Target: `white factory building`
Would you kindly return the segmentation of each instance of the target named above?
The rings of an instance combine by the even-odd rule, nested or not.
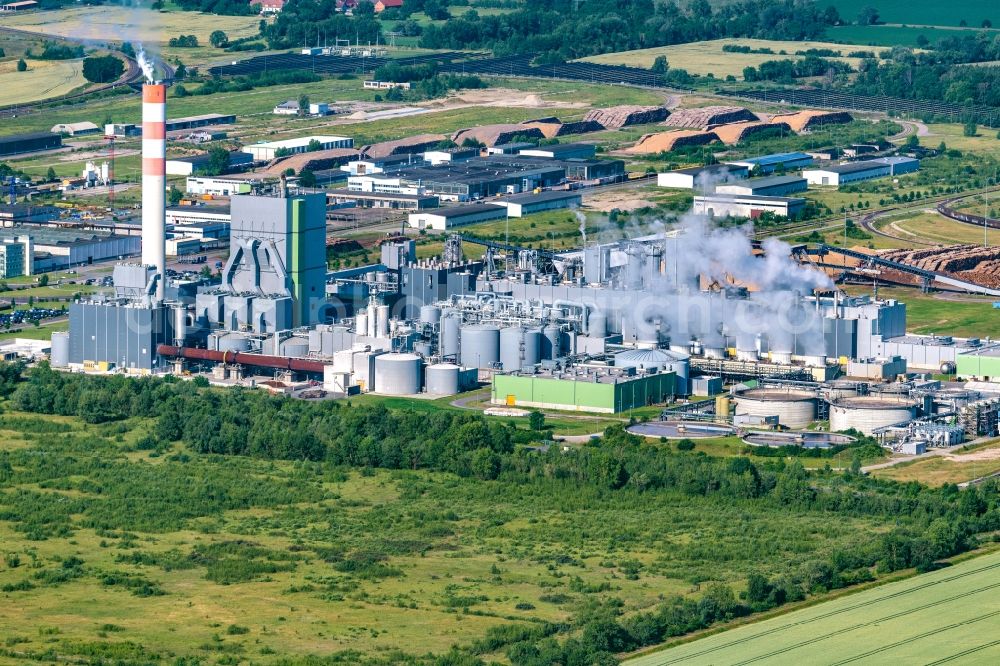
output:
[[[206,195],[227,197],[236,194],[249,194],[255,187],[261,183],[259,179],[252,177],[229,176],[225,177],[191,176],[186,179],[186,193],[194,195]]]
[[[684,189],[700,189],[711,190],[715,185],[727,183],[748,178],[749,170],[745,165],[721,164],[681,169],[657,174],[657,185],[661,187]]]
[[[538,193],[527,193],[496,199],[486,200],[486,204],[505,208],[509,217],[522,217],[529,214],[550,210],[563,209],[580,206],[582,202],[582,195],[577,192],[567,191],[547,191]]]
[[[327,150],[339,148],[349,149],[355,147],[353,138],[337,136],[316,135],[278,141],[257,143],[244,146],[242,151],[251,154],[255,161],[269,161],[277,156],[278,151],[288,151],[288,155],[307,152],[309,144],[314,141],[319,142],[319,150]]]
[[[822,168],[802,170],[802,175],[810,185],[839,186],[855,182],[891,176],[892,168],[888,163],[872,160],[846,163]]]
[[[806,191],[808,187],[806,179],[798,176],[769,176],[771,177],[754,178],[732,183],[716,185],[715,192],[719,194],[763,196],[772,197],[779,197],[788,194]]]
[[[889,165],[891,170],[890,175],[895,176],[918,171],[920,167],[920,160],[916,158],[901,156],[890,156],[886,157],[875,158],[870,161],[884,163]]]
[[[693,206],[693,212],[714,217],[735,217],[752,219],[758,217],[766,211],[782,217],[796,217],[803,211],[806,199],[765,196],[729,194],[715,194],[694,197]]]
[[[485,204],[472,204],[447,208],[432,209],[409,214],[408,224],[412,229],[444,231],[460,226],[486,221],[506,218],[508,214],[506,208],[501,206]]]

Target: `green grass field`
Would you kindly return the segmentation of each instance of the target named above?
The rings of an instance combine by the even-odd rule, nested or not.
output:
[[[880,0],[876,3],[865,0],[834,0],[823,3],[837,8],[842,19],[846,22],[855,22],[860,11],[867,6],[873,6],[878,9],[881,22],[892,24],[944,26],[958,27],[964,22],[971,27],[979,27],[984,19],[990,19],[995,26],[1000,26],[1000,7],[992,0],[971,0],[955,5],[928,0]]]
[[[879,287],[880,298],[895,298],[907,303],[907,332],[922,334],[946,334],[961,337],[973,336],[978,337],[996,337],[1000,332],[997,322],[997,318],[990,299],[984,297],[940,294],[936,295],[921,294],[918,289]],[[854,286],[845,288],[847,292],[853,294],[870,294],[872,290],[871,286]]]
[[[931,45],[944,38],[960,36],[964,31],[939,27],[905,25],[841,25],[827,28],[826,38],[840,43],[881,47],[901,46],[914,48],[919,46],[918,37],[923,35]]]
[[[625,666],[713,665],[757,663],[778,664],[834,664],[859,663],[882,664],[937,664],[941,663],[990,664],[1000,661],[1000,597],[995,593],[1000,584],[1000,553],[992,553],[926,574],[881,586],[760,622],[749,624],[666,650],[626,661]]]
[[[151,425],[141,419],[89,426],[74,418],[18,414],[5,405],[0,421],[0,460],[10,463],[0,484],[0,535],[6,560],[0,564],[0,635],[7,639],[5,660],[53,651],[62,658],[135,658],[147,663],[169,663],[180,657],[270,663],[280,658],[355,650],[370,654],[445,652],[453,644],[469,644],[497,624],[564,621],[593,603],[620,598],[629,612],[651,607],[668,594],[700,596],[698,581],[721,580],[740,585],[749,567],[776,574],[789,571],[803,552],[828,553],[883,529],[879,521],[859,516],[832,521],[823,513],[799,513],[780,506],[754,508],[753,515],[709,498],[669,494],[619,495],[579,487],[557,500],[530,485],[488,483],[443,473],[376,470],[345,470],[320,463],[271,462],[241,457],[198,455],[179,445],[143,450],[139,444]],[[746,556],[721,562],[706,561],[704,543],[738,550]]]

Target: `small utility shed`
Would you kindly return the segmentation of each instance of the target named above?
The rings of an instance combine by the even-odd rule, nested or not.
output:
[[[408,224],[411,228],[444,231],[459,226],[508,217],[504,207],[479,203],[469,205],[427,210],[409,214]]]
[[[546,191],[538,193],[527,193],[486,201],[489,205],[505,207],[509,217],[518,217],[547,210],[564,209],[582,205],[582,194],[570,191]]]
[[[855,182],[884,177],[891,175],[892,167],[887,163],[873,160],[846,163],[823,168],[802,170],[802,175],[810,184],[839,186]]]

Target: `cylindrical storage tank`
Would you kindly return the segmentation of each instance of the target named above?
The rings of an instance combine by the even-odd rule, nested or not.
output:
[[[543,359],[553,360],[558,358],[562,355],[560,342],[561,334],[559,326],[554,324],[548,324],[542,330],[542,344],[541,353]]]
[[[467,325],[460,328],[460,358],[462,365],[479,368],[487,368],[495,366],[500,360],[500,330],[496,326],[488,325]]]
[[[418,354],[426,358],[432,355],[432,346],[430,342],[421,340],[421,341],[414,342],[412,348],[414,353]]]
[[[705,346],[703,350],[705,358],[714,359],[725,359],[725,350],[723,347],[715,346]]]
[[[728,418],[731,404],[729,395],[722,394],[716,397],[715,402],[715,411],[717,420],[724,420]]]
[[[53,367],[63,368],[69,365],[69,332],[54,332],[51,337],[50,364]]]
[[[602,338],[607,337],[607,317],[601,310],[596,310],[590,314],[588,321],[588,336],[594,338]]]
[[[279,347],[281,356],[298,358],[302,358],[308,356],[309,350],[309,342],[308,338],[300,336],[292,336],[281,342]]]
[[[977,392],[960,389],[946,389],[935,393],[933,397],[935,413],[945,413],[953,411],[959,411],[968,404],[979,398],[979,394]]]
[[[830,402],[843,398],[854,397],[858,395],[858,388],[857,383],[850,381],[841,381],[828,382],[821,390],[823,398]]]
[[[439,336],[439,354],[446,356],[455,356],[459,354],[460,328],[460,320],[454,311],[449,311],[442,314]]]
[[[460,370],[459,366],[448,363],[442,363],[427,367],[426,372],[426,390],[428,394],[437,395],[453,395],[459,393],[460,389]]]
[[[916,405],[914,401],[904,398],[885,395],[870,395],[842,398],[830,403],[830,431],[842,431],[853,429],[870,436],[878,428],[909,422],[916,416]]]
[[[386,305],[379,305],[376,310],[377,323],[376,332],[377,337],[381,338],[385,338],[389,336],[389,307]]]
[[[815,419],[816,411],[815,395],[811,392],[774,388],[761,388],[745,391],[735,396],[736,407],[735,414],[759,417],[777,416],[779,424],[791,428],[805,428]]]
[[[675,354],[661,349],[633,349],[616,354],[614,358],[615,367],[626,368],[634,368],[645,371],[659,371],[667,367],[674,359]]]
[[[174,322],[174,341],[177,346],[183,346],[187,335],[187,312],[186,308],[182,306],[174,307],[172,311]]]
[[[792,361],[792,351],[770,351],[770,362],[774,364],[785,365],[790,365]]]
[[[366,311],[363,310],[358,312],[355,319],[355,333],[360,336],[368,336],[368,316]]]
[[[826,362],[827,360],[825,355],[805,355],[803,359],[804,364],[809,367],[822,367],[826,366]]]
[[[246,336],[236,333],[229,333],[218,337],[218,351],[223,352],[245,352],[249,350],[249,340]]]
[[[440,322],[441,314],[441,309],[434,305],[423,305],[420,309],[420,322],[426,324],[435,325]]]
[[[737,360],[744,361],[755,361],[760,360],[755,337],[750,335],[746,335],[738,337],[737,344]]]
[[[421,379],[422,359],[418,355],[407,353],[389,353],[375,356],[375,379],[373,392],[385,395],[411,395],[419,393],[422,385]]]
[[[367,313],[368,330],[367,335],[370,337],[377,337],[377,305],[373,302],[368,304]]]

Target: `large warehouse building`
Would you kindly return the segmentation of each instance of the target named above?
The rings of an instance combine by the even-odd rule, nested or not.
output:
[[[468,205],[434,209],[409,214],[408,223],[411,228],[444,231],[460,226],[507,217],[507,210],[503,207],[480,203]]]
[[[329,150],[337,148],[354,148],[354,138],[338,136],[320,136],[309,136],[285,140],[252,144],[243,147],[243,152],[251,154],[255,161],[267,161],[283,155],[289,155],[308,152],[310,143],[315,142],[319,144],[316,150]]]
[[[798,176],[773,176],[769,177],[755,178],[742,181],[716,185],[715,192],[719,194],[765,196],[775,197],[805,191],[809,188],[806,179]]]
[[[712,191],[716,185],[746,179],[749,174],[749,168],[744,165],[719,164],[688,168],[658,174],[657,179],[658,186],[663,187],[685,189],[700,189],[706,191]]]
[[[812,164],[813,160],[812,156],[801,152],[793,152],[789,153],[780,153],[726,162],[730,164],[744,166],[751,170],[757,168],[761,173],[768,174],[777,171],[798,169]]]
[[[526,193],[498,199],[486,200],[486,204],[504,207],[510,217],[520,217],[530,214],[550,210],[563,209],[580,206],[582,202],[582,196],[579,192],[567,191],[547,191],[538,193]]]
[[[34,133],[0,136],[0,156],[16,155],[26,153],[35,152],[59,148],[63,145],[61,135],[48,132],[36,132]]]
[[[672,372],[638,374],[631,368],[577,366],[561,370],[541,370],[536,373],[495,374],[492,381],[491,399],[494,404],[516,407],[528,407],[600,413],[617,413],[667,401],[676,393],[676,375]]]
[[[758,217],[765,212],[770,212],[781,217],[796,217],[803,212],[805,205],[805,198],[795,198],[743,195],[717,195],[694,196],[693,212],[714,217],[733,217],[753,219]]]
[[[829,186],[838,186],[860,181],[869,180],[889,176],[893,169],[888,163],[873,160],[869,161],[851,162],[822,168],[802,170],[802,174],[809,184]]]

